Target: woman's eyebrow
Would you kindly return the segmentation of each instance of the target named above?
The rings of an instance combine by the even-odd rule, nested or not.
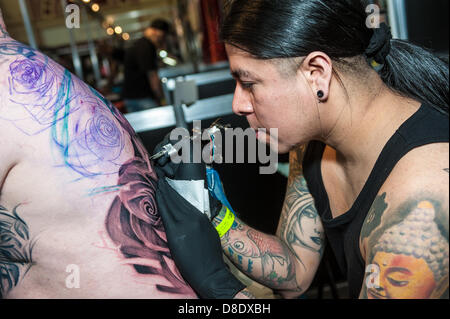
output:
[[[231,74],[235,79],[240,80],[243,78],[251,78],[257,81],[259,81],[259,78],[255,75],[248,71],[241,69],[236,69],[231,71]]]

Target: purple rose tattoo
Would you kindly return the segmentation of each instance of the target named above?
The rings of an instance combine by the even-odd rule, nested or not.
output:
[[[45,66],[41,62],[32,63],[31,60],[24,59],[22,60],[18,60],[14,62],[10,65],[10,71],[12,76],[12,80],[14,84],[16,83],[24,88],[24,90],[16,89],[16,93],[27,93],[34,90],[38,91],[42,89],[43,83],[40,83],[40,80],[45,69]]]
[[[133,144],[135,156],[144,160],[149,170],[153,173],[153,171],[147,151],[143,144],[141,143],[139,138],[132,127],[129,123],[125,118],[122,113],[115,108],[112,108],[114,116],[117,119],[121,126],[129,135]],[[154,172],[153,176],[156,178],[156,174]]]
[[[103,104],[97,99],[88,98],[80,100],[80,103],[85,110],[67,120],[66,133],[60,137],[57,143],[60,147],[66,165],[85,177],[94,177],[98,175],[113,174],[117,174],[121,166],[129,157],[129,152],[123,152],[127,144],[126,132],[122,127],[119,122]]]
[[[9,101],[23,108],[15,109],[15,118],[12,118],[21,129],[26,133],[30,135],[35,134],[42,130],[47,128],[69,114],[57,113],[64,106],[63,99],[66,103],[73,99],[64,92],[59,92],[58,82],[61,81],[45,59],[39,59],[35,55],[32,59],[24,58],[18,59],[9,65],[10,74],[9,81]],[[34,125],[30,128],[20,122],[30,119],[30,118],[39,124],[39,126]],[[75,111],[77,107],[70,109],[71,112]]]

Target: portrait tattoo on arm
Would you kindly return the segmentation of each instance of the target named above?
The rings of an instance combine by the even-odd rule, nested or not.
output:
[[[290,177],[288,181],[288,187],[282,212],[280,226],[277,234],[286,242],[288,246],[294,253],[298,261],[303,265],[302,259],[296,251],[299,249],[317,253],[319,258],[322,257],[325,245],[325,236],[320,217],[315,206],[314,200],[308,189],[307,183],[303,175],[302,160],[307,147],[305,145],[291,155],[290,164]]]
[[[0,205],[0,298],[4,298],[13,288],[17,286],[21,278],[23,278],[33,265],[32,256],[32,252],[35,241],[30,238],[28,226],[25,221],[21,219],[17,213],[18,205],[10,212],[4,207]]]
[[[322,255],[324,247],[324,233],[320,218],[314,205],[314,200],[308,190],[305,179],[302,177],[294,181],[287,193],[285,205],[285,210],[290,212],[282,232],[283,236],[291,247],[297,246]]]
[[[307,148],[307,144],[304,145],[300,146],[299,146],[297,150],[291,152],[289,160],[290,163],[289,168],[290,172],[289,170],[288,186],[292,185],[292,184],[297,177],[302,175],[303,173],[303,168],[302,164],[304,156],[305,153]]]
[[[254,230],[245,225],[238,220],[233,227],[221,240],[226,253],[241,270],[257,281],[275,290],[302,293],[306,287],[302,286],[307,282],[305,272],[315,273],[315,269],[307,269],[307,265],[319,264],[324,244],[324,234],[322,224],[315,208],[313,199],[307,188],[298,159],[303,157],[303,154],[291,153],[290,176],[288,182],[288,189],[277,236],[270,236]],[[308,262],[302,260],[308,257]],[[304,148],[298,151],[303,152]]]
[[[409,299],[448,298],[449,269],[448,213],[443,209],[439,201],[426,198],[408,201],[393,211],[388,212],[390,206],[385,202],[386,194],[382,194],[374,203],[374,208],[368,216],[361,234],[362,241],[366,240],[368,249],[367,264],[372,265],[377,269],[376,282],[365,280],[363,287],[361,297],[372,299]]]

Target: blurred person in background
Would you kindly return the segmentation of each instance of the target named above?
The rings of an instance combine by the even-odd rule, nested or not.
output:
[[[157,53],[158,49],[163,47],[165,40],[171,26],[165,20],[157,19],[151,23],[149,27],[145,29],[143,37],[135,42],[125,53],[124,70],[124,79],[123,96],[128,112],[136,112],[156,107],[162,104],[163,94],[161,83],[158,74],[158,58]]]

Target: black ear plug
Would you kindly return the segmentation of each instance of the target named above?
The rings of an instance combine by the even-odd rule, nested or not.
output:
[[[320,98],[318,99],[322,99],[324,96],[324,92],[321,90],[320,89],[317,93],[317,96]]]

